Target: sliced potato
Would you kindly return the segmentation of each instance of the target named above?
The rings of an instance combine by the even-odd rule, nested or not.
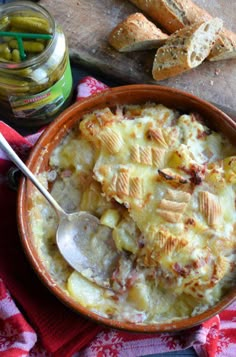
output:
[[[149,305],[150,295],[150,290],[147,284],[146,284],[142,282],[137,282],[131,287],[128,293],[128,297],[127,300],[132,303],[135,307],[136,309],[144,311],[148,309]]]
[[[134,223],[135,222],[128,221],[124,219],[123,219],[113,231],[112,236],[118,250],[123,250],[128,251],[134,254],[137,252],[138,248],[136,239],[137,229]]]
[[[74,271],[70,276],[67,283],[67,288],[71,296],[82,305],[86,307],[90,308],[95,311],[98,311],[103,314],[114,314],[116,308],[115,304],[111,298],[114,293],[108,290],[102,288],[91,282],[85,278],[80,274],[78,272]]]
[[[67,287],[69,292],[73,298],[74,298],[80,303],[84,306],[96,306],[100,304],[103,300],[103,296],[104,290],[101,288],[92,283],[77,272],[75,270],[70,276],[68,280]]]
[[[118,211],[115,209],[107,209],[103,214],[100,219],[101,224],[105,225],[111,228],[115,228],[117,225],[120,219],[120,215]]]

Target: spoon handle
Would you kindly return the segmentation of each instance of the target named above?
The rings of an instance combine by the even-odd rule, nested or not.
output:
[[[0,134],[0,147],[7,155],[11,160],[22,172],[38,189],[54,208],[58,215],[65,215],[65,212],[62,208],[56,201],[43,185],[40,182],[35,176],[28,168],[19,157],[12,148],[1,133]]]

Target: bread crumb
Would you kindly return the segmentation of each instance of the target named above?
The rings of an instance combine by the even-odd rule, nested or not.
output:
[[[220,73],[222,71],[218,68],[216,68],[215,70],[215,74],[217,77]]]
[[[214,82],[212,79],[210,82],[211,87],[212,85],[213,87]]]

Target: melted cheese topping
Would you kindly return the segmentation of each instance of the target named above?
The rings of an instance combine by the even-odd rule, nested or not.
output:
[[[31,213],[33,230],[39,251],[54,279],[69,294],[80,303],[101,315],[121,320],[132,321],[138,323],[150,323],[178,319],[198,314],[216,303],[233,284],[235,277],[235,261],[236,247],[235,230],[236,214],[235,210],[236,150],[223,136],[208,129],[196,114],[182,115],[163,106],[149,103],[143,106],[133,105],[118,107],[114,113],[108,108],[85,115],[83,119],[53,152],[50,163],[55,176],[52,193],[61,205],[68,211],[80,210],[87,211],[98,216],[103,224],[113,228],[113,239],[117,249],[120,253],[120,259],[112,277],[113,291],[108,291],[95,285],[67,266],[55,248],[56,217],[41,195],[35,191],[38,206],[34,205]],[[51,217],[51,225],[46,225],[46,217]],[[39,204],[42,209],[39,213]]]

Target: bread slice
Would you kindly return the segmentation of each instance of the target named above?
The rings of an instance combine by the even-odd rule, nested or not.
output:
[[[141,13],[134,13],[126,18],[123,22],[119,23],[112,31],[109,36],[108,40],[111,46],[117,50],[121,52],[127,52],[134,51],[151,49],[155,49],[163,45],[165,41],[169,36],[164,33],[151,22]]]
[[[213,17],[206,11],[198,6],[190,0],[129,0],[162,26],[168,33],[172,33],[186,26],[210,20]],[[236,58],[236,34],[226,29],[223,29],[218,40],[210,53],[209,60],[214,61]]]
[[[216,40],[218,35],[222,28],[223,24],[222,19],[215,18],[200,24],[195,24],[191,26],[187,26],[171,35],[164,45],[158,49],[154,60],[152,72],[153,78],[156,80],[163,80],[189,70],[201,64],[208,56]]]
[[[212,17],[208,12],[202,9],[195,4],[190,0],[129,0],[148,15],[165,29],[170,34],[186,26],[191,25],[195,23],[201,23],[205,21],[210,20]]]
[[[236,58],[236,34],[226,29],[223,29],[220,33],[218,38],[208,58],[211,61],[215,61],[229,59]]]

